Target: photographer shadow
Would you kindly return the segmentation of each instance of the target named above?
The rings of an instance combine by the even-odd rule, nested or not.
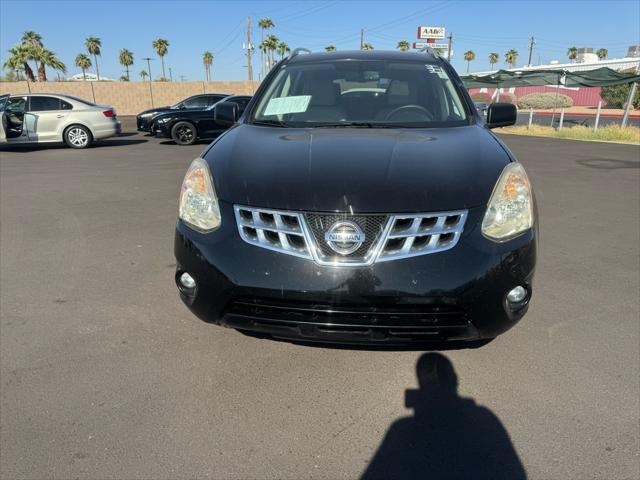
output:
[[[387,432],[383,441],[362,476],[362,480],[381,479],[526,479],[526,472],[502,423],[488,408],[476,404],[473,399],[460,397],[457,392],[458,384],[457,375],[449,359],[438,353],[425,353],[416,364],[419,389],[406,391],[406,406],[415,410],[414,416],[400,419],[394,422]]]

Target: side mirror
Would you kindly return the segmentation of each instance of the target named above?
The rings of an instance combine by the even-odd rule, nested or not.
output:
[[[517,110],[515,105],[508,103],[494,103],[488,106],[486,117],[486,124],[488,128],[493,129],[493,128],[510,126],[515,124],[517,119]]]
[[[222,102],[217,104],[214,108],[214,117],[215,121],[221,125],[226,126],[231,126],[236,122],[239,117],[239,105],[234,102]]]

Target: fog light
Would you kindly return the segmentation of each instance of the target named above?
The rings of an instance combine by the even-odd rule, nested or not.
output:
[[[195,288],[196,284],[195,280],[191,276],[188,272],[183,272],[179,278],[181,285],[187,289],[191,289]]]
[[[527,290],[521,286],[517,286],[510,291],[507,295],[507,300],[512,303],[519,303],[526,299],[527,294]]]

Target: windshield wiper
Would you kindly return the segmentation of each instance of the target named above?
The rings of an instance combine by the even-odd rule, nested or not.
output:
[[[343,127],[352,128],[394,128],[397,126],[393,124],[378,123],[370,122],[341,122],[337,123],[325,123],[309,125],[315,128],[345,128]]]
[[[264,120],[253,120],[251,123],[255,125],[265,125],[285,128],[289,128],[293,127],[292,125],[283,121],[271,119],[266,119]]]

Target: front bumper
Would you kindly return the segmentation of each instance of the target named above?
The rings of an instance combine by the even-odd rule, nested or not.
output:
[[[192,312],[204,321],[281,338],[336,343],[401,344],[418,341],[471,340],[494,337],[509,329],[523,317],[529,307],[536,257],[536,231],[532,230],[510,241],[500,244],[490,241],[481,235],[480,228],[484,208],[471,209],[462,237],[455,247],[448,251],[375,264],[369,267],[337,267],[321,266],[309,260],[271,251],[247,244],[239,238],[232,205],[221,202],[222,226],[210,234],[197,233],[178,220],[175,239],[175,254],[177,261],[176,281],[182,299]],[[524,301],[516,305],[508,304],[506,294],[519,284],[530,292]],[[183,288],[177,279],[186,271],[196,280],[197,286],[191,290]]]
[[[152,121],[152,116],[147,117],[143,117],[137,116],[136,119],[137,130],[143,132],[149,132],[151,131]]]

